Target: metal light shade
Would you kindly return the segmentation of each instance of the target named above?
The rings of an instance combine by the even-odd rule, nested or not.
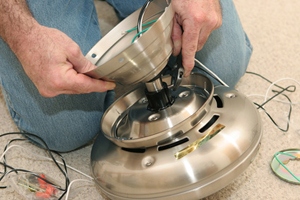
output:
[[[100,78],[106,80],[115,81],[123,85],[129,85],[141,82],[146,82],[157,76],[166,65],[172,52],[172,45],[171,34],[173,26],[173,20],[174,12],[171,5],[170,7],[165,0],[153,0],[146,10],[143,23],[145,24],[150,21],[157,20],[154,24],[153,22],[144,28],[151,27],[143,35],[132,42],[137,32],[136,30],[128,32],[127,31],[137,26],[137,21],[140,10],[138,10],[126,18],[107,34],[87,53],[86,58],[98,67],[95,69],[86,73],[88,75],[95,78]]]

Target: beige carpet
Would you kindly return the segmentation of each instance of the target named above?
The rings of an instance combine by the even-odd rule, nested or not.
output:
[[[289,77],[300,81],[300,62],[299,58],[300,46],[300,27],[299,23],[300,15],[300,1],[296,0],[283,1],[279,0],[234,0],[242,22],[244,27],[253,45],[254,51],[248,70],[262,75],[273,81],[283,78]],[[275,152],[284,149],[300,147],[300,142],[299,105],[294,105],[289,131],[285,133],[276,128],[262,111],[261,114],[263,122],[264,132],[261,149],[259,153],[254,161],[247,170],[225,188],[206,198],[207,199],[299,199],[300,193],[299,186],[287,183],[281,180],[272,173],[270,166],[270,162]],[[55,179],[63,182],[63,178],[52,162],[47,161],[37,157],[28,152],[41,155],[47,154],[31,144],[17,143],[28,149],[29,152],[17,147],[11,149],[7,154],[8,161],[12,166],[39,172],[43,172]],[[267,82],[253,75],[246,74],[238,84],[237,89],[241,92],[247,95],[257,94],[264,95],[269,85]],[[84,148],[68,154],[64,154],[67,164],[74,167],[83,172],[90,175],[90,170],[89,166],[91,145]],[[76,182],[72,187],[70,194],[70,199],[105,199],[94,185],[87,182]],[[117,19],[111,8],[104,2],[96,2],[100,20],[101,27],[104,34],[117,23]],[[286,122],[286,117],[288,113],[288,105],[276,102],[271,102],[266,108],[280,126],[284,127]],[[17,131],[16,127],[10,118],[2,96],[0,97],[0,134],[8,132]],[[11,189],[0,190],[0,200],[23,199],[17,192]],[[88,179],[69,169],[69,175],[71,180],[78,179]],[[289,167],[299,173],[300,162],[290,162]],[[7,142],[14,137],[10,137],[0,138],[0,149],[3,149]],[[293,102],[299,102],[300,96],[299,91],[289,95]],[[261,103],[264,98],[256,96],[250,96],[251,100]],[[283,86],[297,83],[286,80],[279,83]],[[10,184],[10,180],[6,177],[0,184],[0,186]]]

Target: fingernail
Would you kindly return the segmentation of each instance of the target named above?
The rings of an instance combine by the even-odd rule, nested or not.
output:
[[[113,82],[106,82],[105,88],[108,90],[113,90],[116,86],[117,85]]]

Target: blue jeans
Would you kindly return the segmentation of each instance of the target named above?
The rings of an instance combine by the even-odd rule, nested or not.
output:
[[[114,92],[110,91],[103,93],[97,93],[74,95],[62,95],[52,98],[46,98],[40,95],[37,89],[25,73],[20,63],[14,54],[5,42],[0,37],[0,74],[2,89],[8,109],[12,118],[20,131],[33,133],[43,138],[51,149],[63,152],[73,150],[86,144],[94,138],[101,130],[100,123],[103,113],[114,100]],[[232,1],[230,0],[221,0],[223,15],[223,23],[221,27],[213,32],[202,50],[197,53],[196,57],[219,76],[224,81],[229,85],[233,87],[244,74],[248,64],[252,51],[251,46],[244,32]],[[72,0],[68,1],[62,0],[51,1],[45,0],[28,0],[27,3],[33,15],[38,22],[45,26],[56,28],[62,31],[78,43],[84,55],[94,46],[101,37],[97,16],[93,0]],[[114,6],[120,17],[125,17],[143,5],[146,0],[106,0],[113,6]],[[219,84],[217,81],[213,80],[215,84]]]

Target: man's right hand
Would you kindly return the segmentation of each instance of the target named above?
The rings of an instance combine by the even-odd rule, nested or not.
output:
[[[86,59],[82,53],[78,45],[64,33],[58,30],[39,25],[32,29],[30,35],[27,35],[25,41],[24,39],[15,52],[29,78],[30,78],[37,88],[42,96],[49,97],[53,97],[62,94],[75,94],[97,92],[102,92],[114,89],[115,83],[105,81],[92,78],[81,73],[89,71],[97,67]]]
[[[33,17],[27,5],[25,0],[0,0],[0,35],[9,46],[18,58],[28,76],[39,90],[40,94],[46,97],[53,97],[62,94],[75,94],[97,92],[103,92],[115,88],[115,83],[105,81],[92,78],[81,73],[84,73],[97,67],[84,57],[79,47],[74,41],[61,31],[40,25]]]
[[[172,0],[172,4],[175,11],[174,23],[172,35],[173,45],[174,43],[173,55],[176,56],[181,52],[182,54],[182,61],[185,71],[184,77],[189,75],[195,64],[194,60],[196,52],[201,50],[208,38],[212,31],[220,27],[222,23],[222,14],[220,5],[219,0],[206,0],[202,1],[196,0]]]

